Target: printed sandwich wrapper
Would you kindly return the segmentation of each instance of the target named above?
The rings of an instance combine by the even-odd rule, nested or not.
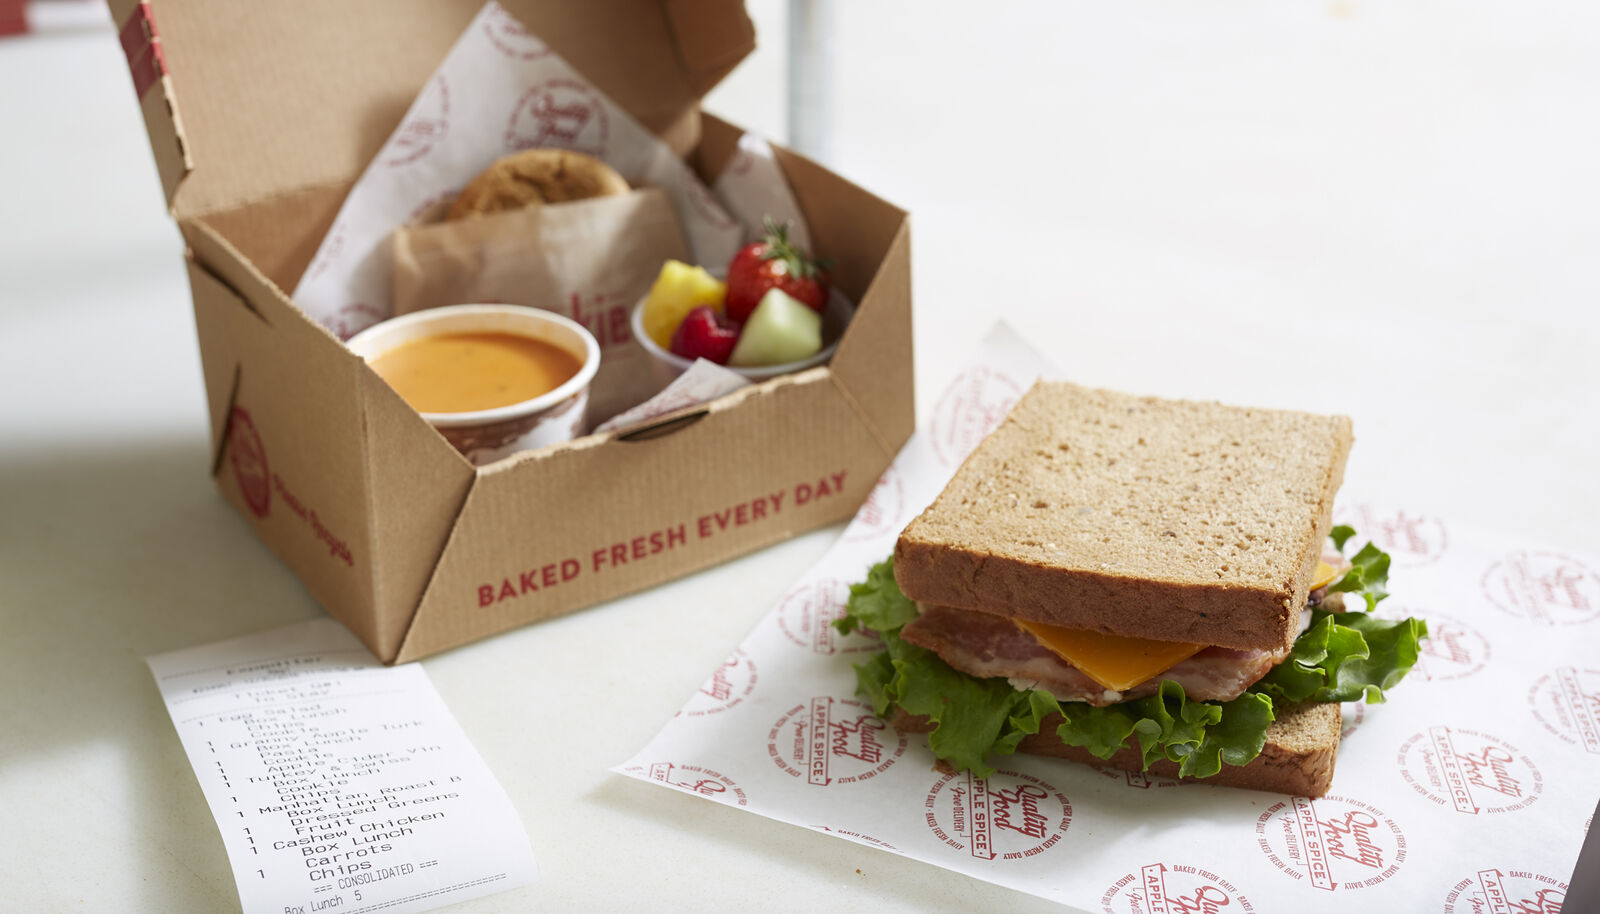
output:
[[[1029,756],[1000,756],[989,780],[936,772],[924,737],[888,730],[856,693],[852,665],[870,658],[877,640],[859,633],[842,636],[828,624],[842,613],[849,585],[889,554],[900,529],[937,495],[961,461],[1049,365],[1010,332],[1000,328],[939,399],[928,424],[912,436],[830,552],[804,575],[641,753],[616,768],[620,773],[1091,911],[1109,914],[1318,911],[1554,912],[1565,892],[1600,791],[1600,666],[1592,652],[1600,627],[1600,559],[1474,528],[1461,519],[1363,501],[1359,493],[1341,493],[1334,516],[1391,553],[1390,596],[1378,613],[1425,617],[1432,633],[1419,664],[1381,705],[1345,704],[1344,737],[1329,795],[1313,800],[1159,778]]]

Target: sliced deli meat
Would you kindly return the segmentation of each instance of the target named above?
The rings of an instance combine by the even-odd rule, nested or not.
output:
[[[902,627],[900,637],[907,642],[931,650],[954,669],[979,678],[1005,678],[1021,689],[1035,688],[1047,691],[1061,701],[1079,701],[1100,707],[1153,694],[1164,678],[1178,682],[1191,699],[1226,701],[1238,697],[1286,656],[1287,652],[1241,651],[1210,646],[1139,684],[1122,691],[1108,689],[1046,647],[1007,618],[986,613],[921,604],[919,617]]]

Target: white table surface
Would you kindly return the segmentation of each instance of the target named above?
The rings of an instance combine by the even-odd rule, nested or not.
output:
[[[1081,382],[1153,393],[1350,414],[1358,434],[1345,489],[1599,554],[1600,344],[1600,6],[1576,3],[1503,4],[1486,12],[1454,4],[1251,0],[1212,5],[1142,1],[1115,5],[1018,4],[980,21],[962,21],[973,5],[837,4],[835,131],[824,155],[841,172],[915,212],[917,396],[923,415],[994,314],[1002,314]],[[206,413],[179,237],[167,217],[120,51],[109,30],[0,41],[0,679],[0,909],[24,911],[230,911],[239,905],[218,833],[141,657],[319,615],[316,604],[215,492],[207,474]],[[646,593],[431,658],[423,665],[520,810],[545,875],[536,885],[462,905],[459,910],[1061,910],[1036,898],[605,772],[645,743],[840,530],[833,527]],[[782,137],[782,4],[757,0],[764,49],[711,98],[714,110]]]

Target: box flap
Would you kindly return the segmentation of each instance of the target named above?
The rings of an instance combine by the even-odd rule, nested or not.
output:
[[[198,0],[110,0],[144,110],[158,167],[174,216],[184,219],[314,187],[348,187],[381,147],[429,75],[483,4],[482,0],[345,0],[333,4],[309,0],[275,0],[269,3],[223,3]],[[543,0],[502,0],[506,9],[632,114],[684,154],[695,145],[698,99],[754,47],[754,30],[740,0],[587,0],[580,4]]]

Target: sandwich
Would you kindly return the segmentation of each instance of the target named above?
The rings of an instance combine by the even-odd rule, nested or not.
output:
[[[1422,619],[1382,619],[1371,613],[1385,596],[1389,557],[1370,542],[1345,558],[1354,530],[1331,526],[1332,507],[1352,441],[1349,418],[1143,397],[1041,381],[970,455],[935,501],[902,531],[892,555],[853,587],[839,630],[868,629],[883,638],[884,650],[857,668],[858,691],[900,731],[923,732],[941,765],[987,777],[997,756],[1019,751],[1171,777],[1306,796],[1321,796],[1331,783],[1341,730],[1340,701],[1378,702],[1414,666],[1427,628]]]

